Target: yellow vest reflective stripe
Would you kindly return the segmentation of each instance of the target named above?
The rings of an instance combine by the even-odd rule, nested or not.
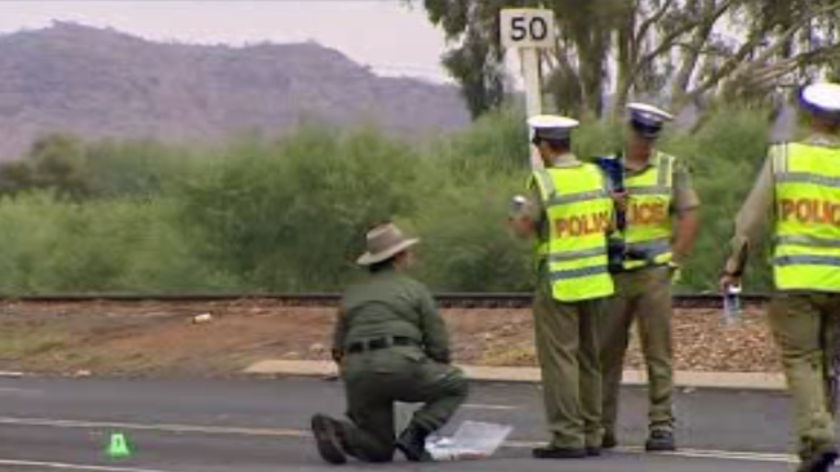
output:
[[[665,265],[672,259],[671,239],[673,230],[671,217],[669,213],[672,197],[674,157],[657,151],[652,160],[652,164],[644,172],[625,178],[625,187],[628,191],[627,225],[624,232],[627,249],[647,254],[647,260],[626,259],[623,266],[629,270],[651,265]]]
[[[775,223],[773,266],[775,285],[780,290],[802,290],[840,292],[840,150],[797,143],[788,143],[771,148],[774,181]]]
[[[575,167],[541,169],[534,172],[532,180],[538,187],[546,212],[549,230],[548,239],[535,247],[538,257],[547,257],[547,268],[554,299],[567,302],[610,296],[614,291],[613,281],[607,269],[606,230],[613,217],[613,207],[605,186],[604,178],[599,169],[591,164],[586,163]]]

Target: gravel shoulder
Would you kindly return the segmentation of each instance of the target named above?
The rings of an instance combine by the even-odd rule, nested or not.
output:
[[[220,302],[139,302],[3,303],[0,310],[0,369],[45,374],[116,376],[181,376],[212,377],[236,375],[253,362],[266,359],[327,360],[335,314],[332,308],[284,306],[276,300],[249,300]],[[676,370],[743,372],[780,372],[778,356],[761,309],[748,308],[741,323],[732,327],[722,326],[717,310],[677,310],[673,319],[675,365]],[[443,314],[451,332],[455,361],[464,364],[495,366],[535,366],[531,312],[526,309],[443,309]],[[625,361],[628,368],[644,368],[637,339],[634,335]],[[210,321],[195,323],[195,316],[210,314]]]

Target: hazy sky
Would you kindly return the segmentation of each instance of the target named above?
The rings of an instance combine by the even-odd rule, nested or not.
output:
[[[443,33],[428,21],[420,2],[414,1],[410,7],[399,0],[316,0],[294,1],[269,0],[263,1],[176,1],[172,0],[116,1],[103,0],[9,1],[0,1],[0,33],[48,26],[52,20],[62,20],[100,27],[109,26],[122,31],[155,40],[173,40],[197,43],[226,43],[234,45],[261,41],[284,42],[299,42],[311,39],[323,45],[339,50],[357,62],[371,66],[377,73],[391,75],[414,75],[438,81],[449,80],[439,63],[445,48]]]

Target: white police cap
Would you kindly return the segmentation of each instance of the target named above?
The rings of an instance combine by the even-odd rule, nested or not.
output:
[[[569,137],[572,130],[579,126],[579,122],[574,119],[562,116],[554,115],[536,115],[528,118],[528,124],[534,131],[534,136],[539,138],[554,139],[565,139]]]
[[[814,112],[835,115],[840,115],[840,85],[834,83],[822,82],[809,85],[802,90],[800,98],[804,106]]]
[[[661,129],[664,122],[674,120],[673,115],[655,106],[639,102],[633,102],[626,105],[630,112],[630,122],[638,132],[644,136],[651,138],[655,138]]]

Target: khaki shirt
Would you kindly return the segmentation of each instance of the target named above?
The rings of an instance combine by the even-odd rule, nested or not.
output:
[[[755,246],[767,232],[769,223],[773,220],[774,208],[774,186],[772,165],[773,147],[766,157],[761,170],[750,193],[736,217],[734,235],[730,242],[731,254],[726,262],[724,270],[729,273],[740,272],[745,264],[749,249]],[[837,137],[820,134],[812,134],[804,142],[815,146],[840,147],[840,141]]]

